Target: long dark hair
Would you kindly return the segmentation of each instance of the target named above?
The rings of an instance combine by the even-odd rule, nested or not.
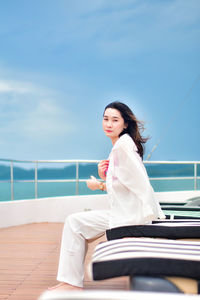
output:
[[[124,119],[124,123],[127,124],[127,128],[123,130],[120,134],[120,136],[121,136],[126,133],[128,133],[131,137],[135,143],[137,147],[139,155],[143,158],[144,150],[144,145],[148,139],[149,138],[146,138],[142,137],[141,133],[144,129],[144,127],[143,122],[137,120],[135,116],[129,107],[125,104],[118,101],[116,101],[111,103],[106,106],[104,111],[109,108],[117,109],[120,113],[123,119]]]

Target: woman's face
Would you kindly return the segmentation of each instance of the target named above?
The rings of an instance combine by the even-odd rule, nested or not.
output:
[[[122,117],[120,112],[116,109],[111,108],[107,108],[104,113],[103,122],[103,129],[106,135],[106,136],[110,137],[113,143],[114,144],[119,137],[120,133],[127,127],[125,123],[124,124],[124,120]]]

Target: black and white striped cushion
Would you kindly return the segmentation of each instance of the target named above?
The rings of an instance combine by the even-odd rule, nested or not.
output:
[[[141,275],[150,276],[170,276],[187,277],[196,279],[200,279],[200,242],[191,242],[172,240],[168,240],[145,238],[127,238],[125,239],[115,240],[101,243],[97,246],[93,255],[92,261],[93,279],[96,280],[106,279],[121,276]]]
[[[113,228],[106,231],[107,239],[109,240],[118,239],[126,237],[147,237],[166,238],[170,239],[193,238],[200,238],[200,221],[196,220],[194,221],[189,220],[181,221],[170,220],[168,221],[156,221],[151,224],[145,225],[135,225],[119,227]]]

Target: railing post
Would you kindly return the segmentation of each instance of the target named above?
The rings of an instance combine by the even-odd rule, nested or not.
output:
[[[194,190],[197,190],[197,163],[194,163]]]
[[[11,161],[10,164],[10,176],[11,190],[11,200],[14,200],[14,183],[13,168],[13,161]]]
[[[76,195],[79,195],[79,163],[77,160],[76,165]]]
[[[38,196],[38,171],[37,173],[38,169],[38,163],[36,160],[35,165],[35,197],[37,200]]]

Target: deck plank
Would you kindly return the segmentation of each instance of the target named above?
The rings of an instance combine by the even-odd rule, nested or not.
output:
[[[38,224],[30,224],[0,229],[0,300],[36,300],[42,292],[44,292],[48,287],[57,283],[56,278],[59,255],[63,223],[40,223]],[[89,243],[88,252],[86,256],[85,278],[84,287],[86,289],[107,289],[128,290],[128,279],[124,277],[96,282],[92,281],[88,273],[88,265],[94,248],[96,244],[105,239],[105,236],[95,241]]]

